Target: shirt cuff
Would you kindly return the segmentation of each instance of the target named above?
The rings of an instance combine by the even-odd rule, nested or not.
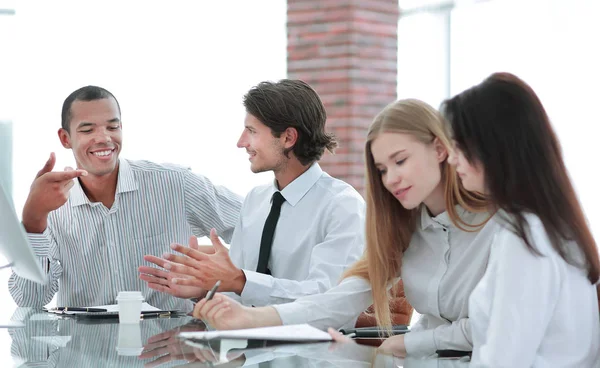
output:
[[[50,238],[49,230],[46,228],[43,233],[27,233],[28,239],[34,254],[38,257],[49,257],[49,236]]]
[[[407,355],[414,356],[425,356],[434,354],[437,348],[434,337],[434,332],[433,328],[428,330],[416,331],[412,331],[404,335],[404,341]]]
[[[271,305],[277,312],[282,322],[282,325],[287,325],[302,324],[307,323],[308,319],[306,315],[307,309],[305,305],[301,305],[297,303],[287,303],[283,304]]]
[[[246,277],[246,282],[241,294],[242,304],[246,305],[263,306],[269,304],[271,290],[273,289],[274,279],[272,276],[252,271],[242,270]]]

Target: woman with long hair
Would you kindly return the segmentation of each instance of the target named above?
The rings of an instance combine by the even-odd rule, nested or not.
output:
[[[543,106],[531,87],[511,73],[495,73],[479,84],[446,101],[441,108],[451,126],[456,149],[448,161],[455,166],[465,188],[470,191],[480,193],[487,198],[493,211],[497,211],[492,221],[500,225],[493,243],[489,265],[484,276],[471,295],[469,313],[474,347],[471,366],[491,367],[600,367],[600,325],[597,288],[593,285],[599,280],[600,266],[597,247],[588,226],[563,162],[560,146]]]
[[[376,318],[380,326],[390,328],[389,289],[402,277],[407,300],[422,317],[409,334],[390,337],[381,347],[397,355],[429,355],[440,349],[472,350],[468,312],[468,297],[486,269],[491,241],[495,232],[494,226],[486,223],[490,216],[486,211],[487,206],[480,196],[470,194],[461,187],[453,168],[446,162],[450,143],[447,127],[439,113],[432,107],[418,100],[400,100],[389,105],[376,116],[368,131],[365,154],[367,182],[366,247],[363,257],[346,272],[340,284],[324,293],[301,298],[292,303],[258,308],[245,307],[224,295],[218,294],[210,301],[202,300],[195,307],[194,316],[203,319],[217,329],[244,328],[302,323],[309,323],[320,328],[350,326],[369,305],[374,304]]]

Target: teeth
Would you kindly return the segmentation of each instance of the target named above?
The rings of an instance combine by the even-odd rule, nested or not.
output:
[[[101,151],[92,153],[97,156],[107,156],[111,154],[112,152],[112,150],[109,150],[105,151]]]

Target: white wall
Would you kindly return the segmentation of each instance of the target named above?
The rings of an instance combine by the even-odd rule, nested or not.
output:
[[[286,77],[286,2],[279,0],[198,1],[194,0],[150,1],[133,0],[121,1],[30,0],[18,2],[15,17],[0,17],[0,118],[12,119],[14,135],[13,190],[15,206],[20,214],[32,180],[52,151],[57,153],[57,170],[75,164],[71,152],[62,148],[57,137],[62,103],[69,93],[84,85],[95,84],[106,88],[115,94],[121,104],[124,136],[122,157],[182,164],[243,195],[252,187],[270,181],[272,174],[251,174],[245,150],[235,147],[242,130],[245,112],[242,103],[243,94],[252,86],[263,80],[277,80]],[[10,271],[3,269],[0,273],[0,310],[12,313],[14,305],[6,286]],[[0,332],[0,349],[10,348],[9,337]]]
[[[457,7],[452,16],[452,95],[482,81],[489,74],[498,71],[512,72],[529,83],[539,96],[549,115],[561,143],[566,164],[596,239],[600,239],[600,197],[597,159],[594,148],[600,133],[600,119],[597,108],[600,96],[598,89],[600,82],[600,24],[597,20],[600,9],[600,2],[592,0],[531,0],[523,1],[509,0],[499,1],[495,0],[470,6]]]
[[[254,185],[270,180],[268,175],[254,175],[250,172],[246,154],[235,145],[243,126],[244,109],[241,103],[243,94],[253,85],[263,80],[285,78],[286,72],[285,1],[271,0],[214,2],[188,1],[113,1],[98,2],[64,1],[23,1],[17,9],[16,56],[10,104],[14,121],[15,147],[14,192],[16,208],[21,208],[33,175],[43,164],[51,151],[57,152],[57,165],[61,168],[74,163],[71,152],[60,147],[56,132],[60,125],[60,111],[63,100],[72,91],[86,84],[95,84],[105,87],[115,94],[121,104],[124,136],[123,157],[183,164],[244,195]]]

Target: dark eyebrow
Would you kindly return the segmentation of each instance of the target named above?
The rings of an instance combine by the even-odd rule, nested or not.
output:
[[[78,129],[86,127],[94,126],[96,125],[95,123],[87,122],[84,121],[84,122],[79,123],[79,124],[77,128]],[[119,123],[120,121],[121,120],[117,117],[114,118],[107,121],[108,124]]]
[[[79,123],[79,124],[77,128],[78,129],[85,127],[93,126],[96,124],[89,122],[83,122]]]

